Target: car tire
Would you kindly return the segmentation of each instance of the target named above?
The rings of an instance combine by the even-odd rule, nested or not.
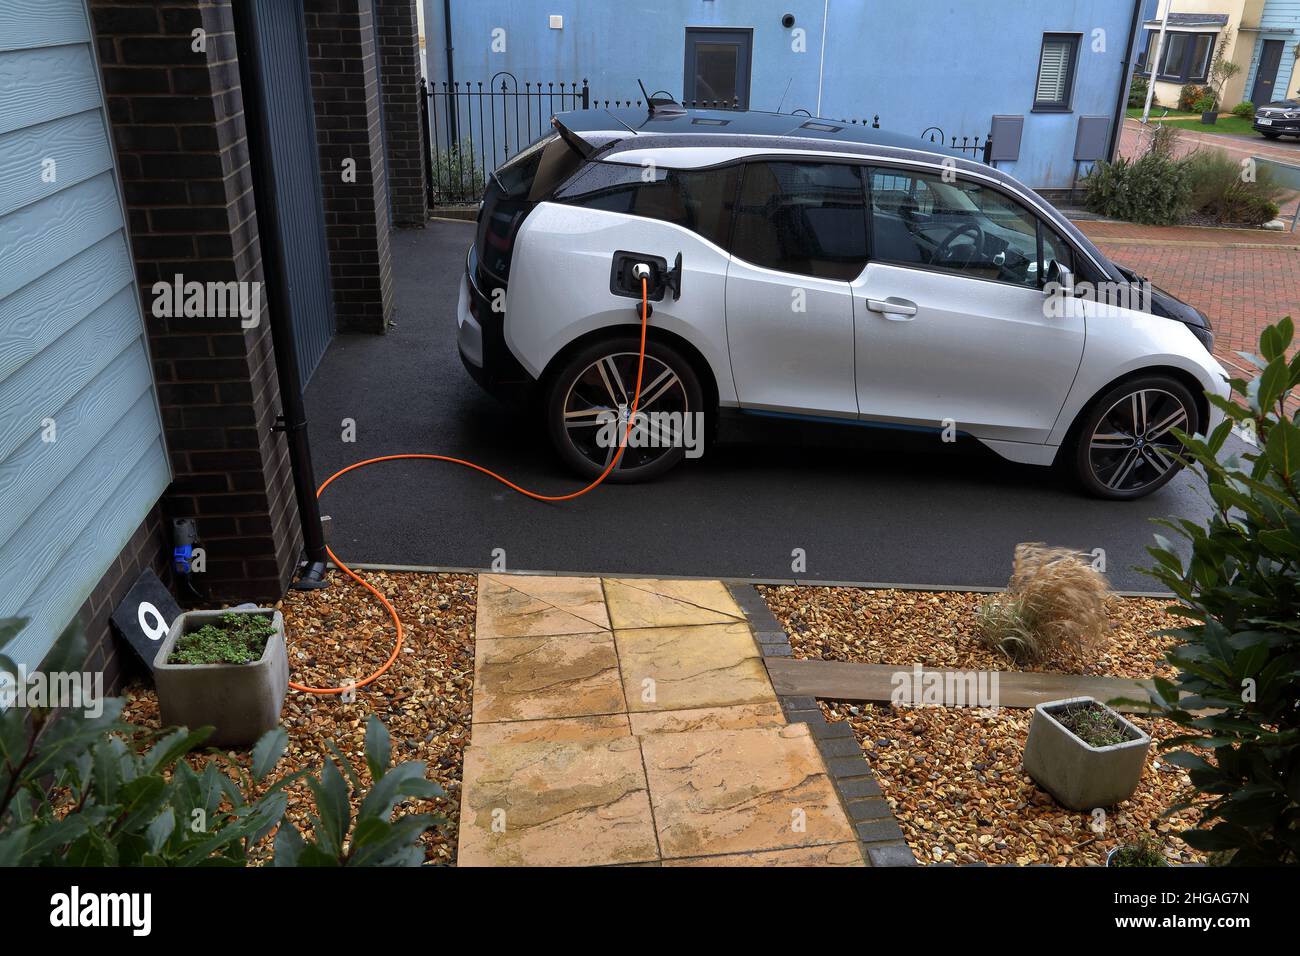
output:
[[[1169,429],[1176,427],[1191,435],[1199,429],[1199,415],[1193,394],[1178,380],[1164,375],[1148,375],[1127,380],[1106,391],[1087,408],[1075,430],[1071,455],[1075,477],[1089,495],[1112,500],[1134,500],[1152,493],[1170,481],[1183,464],[1168,453],[1178,453],[1181,445]]]
[[[586,345],[571,356],[549,377],[544,400],[547,433],[561,460],[577,475],[589,481],[603,473],[628,425],[622,409],[630,409],[640,345],[640,338],[621,334]],[[605,480],[612,482],[629,483],[656,479],[682,461],[687,451],[683,437],[702,444],[705,440],[702,417],[695,417],[688,425],[684,417],[704,411],[704,392],[693,364],[671,345],[651,339],[647,342],[638,423],[647,423],[646,412],[681,412],[683,429],[676,434],[636,427],[616,466]]]

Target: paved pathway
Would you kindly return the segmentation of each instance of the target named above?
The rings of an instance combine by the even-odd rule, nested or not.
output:
[[[806,723],[787,724],[744,613],[721,582],[483,574],[479,582],[472,734],[465,758],[459,851],[459,865],[865,865],[858,841]]]

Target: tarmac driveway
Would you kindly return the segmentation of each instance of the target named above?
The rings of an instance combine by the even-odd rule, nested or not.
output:
[[[656,483],[605,487],[570,503],[540,504],[460,466],[428,461],[388,462],[360,469],[335,483],[325,495],[322,511],[333,516],[332,548],[349,562],[487,569],[502,555],[506,570],[540,570],[595,574],[641,574],[977,586],[1005,586],[1016,542],[1035,541],[1105,552],[1108,576],[1118,589],[1150,591],[1155,583],[1131,567],[1146,562],[1155,516],[1197,517],[1209,511],[1198,483],[1185,473],[1156,494],[1129,504],[1084,499],[1051,471],[1003,462],[977,444],[943,446],[935,439],[852,427],[832,435],[780,423],[755,441],[718,446]],[[472,459],[532,489],[556,494],[579,486],[560,467],[536,424],[487,396],[467,377],[455,349],[456,285],[472,233],[470,224],[434,222],[427,229],[393,234],[397,325],[388,336],[337,336],[308,387],[307,400],[317,481],[357,459],[406,452],[434,452]],[[344,419],[355,420],[355,442],[343,442]]]

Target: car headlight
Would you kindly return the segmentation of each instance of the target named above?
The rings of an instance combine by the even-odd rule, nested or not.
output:
[[[1285,119],[1300,119],[1300,111],[1289,111],[1284,114]]]

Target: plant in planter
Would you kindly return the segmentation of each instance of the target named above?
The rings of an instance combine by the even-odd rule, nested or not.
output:
[[[1144,835],[1134,842],[1116,847],[1108,853],[1105,864],[1109,867],[1161,867],[1169,865],[1159,842],[1149,835]]]
[[[332,755],[318,775],[307,770],[276,773],[289,741],[281,726],[261,737],[246,761],[236,761],[217,751],[201,767],[190,753],[207,738],[209,728],[150,730],[121,721],[122,699],[104,699],[102,713],[14,705],[0,712],[0,867],[242,866],[273,849],[275,866],[417,866],[425,860],[419,836],[446,821],[438,815],[410,813],[404,803],[446,796],[419,761],[392,764],[391,742],[385,726],[372,714],[366,724],[364,750],[371,785],[364,786],[359,773],[330,740],[326,744]],[[46,673],[75,672],[86,659],[85,641],[71,630],[59,640],[41,667]],[[304,779],[316,800],[309,838],[287,816],[290,786]],[[0,619],[0,648],[20,630],[20,622]],[[17,667],[0,654],[0,677],[17,677]]]
[[[1205,125],[1214,125],[1217,121],[1218,115],[1217,100],[1213,95],[1207,94],[1196,101],[1193,107],[1194,110],[1201,113],[1201,122]]]
[[[163,724],[214,727],[210,742],[219,746],[250,746],[263,734],[277,726],[288,685],[288,665],[282,615],[270,609],[240,608],[223,611],[189,611],[176,618],[154,661],[154,676]]]
[[[1023,756],[1023,769],[1064,807],[1081,811],[1114,805],[1132,795],[1140,780],[1151,738],[1112,709],[1090,697],[1080,697],[1042,703],[1035,707]]]
[[[1225,52],[1231,44],[1232,31],[1228,29],[1221,38],[1209,72],[1210,103],[1206,106],[1204,97],[1198,105],[1202,113],[1202,124],[1214,124],[1217,120],[1217,114],[1226,84],[1241,72],[1241,66],[1225,57]]]

